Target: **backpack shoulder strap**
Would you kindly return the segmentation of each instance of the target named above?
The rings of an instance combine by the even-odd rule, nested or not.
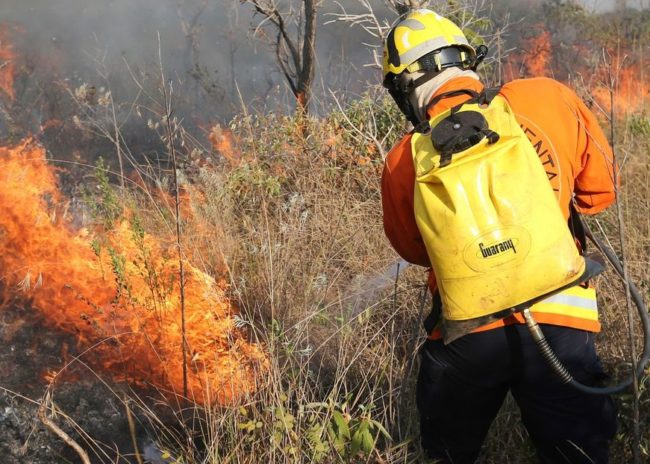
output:
[[[484,89],[478,97],[478,104],[485,104],[489,105],[492,101],[499,93],[501,89],[501,86],[492,87]]]
[[[448,98],[465,94],[473,98],[478,98],[480,94],[474,90],[468,89],[460,89],[456,90],[445,92],[435,96],[427,105],[427,110],[435,105],[445,98]]]
[[[570,213],[568,221],[568,225],[573,237],[577,240],[581,247],[581,253],[586,254],[587,247],[587,243],[585,227],[579,214],[572,200],[569,204],[569,211]]]
[[[462,106],[468,103],[477,102],[482,105],[489,105],[496,95],[500,92],[501,86],[497,86],[484,89],[479,93],[471,89],[459,89],[442,93],[434,97],[427,105],[427,110],[435,105],[444,99],[461,95],[469,95],[469,99],[451,108],[451,114],[452,116],[459,111]],[[426,133],[430,130],[429,121],[425,120],[416,125],[413,132]]]
[[[464,104],[476,102],[480,104],[485,104],[489,105],[494,98],[499,92],[502,86],[495,86],[497,87],[484,88],[480,93],[470,89],[459,89],[442,93],[434,97],[427,106],[427,110],[438,103],[443,99],[457,96],[465,94],[471,97],[467,100],[457,105],[452,109],[452,113],[458,111]]]

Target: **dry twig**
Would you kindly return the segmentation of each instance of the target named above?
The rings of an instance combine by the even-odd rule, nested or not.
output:
[[[53,421],[46,415],[46,408],[51,409],[54,414],[56,414],[56,407],[52,399],[49,389],[42,401],[38,411],[38,416],[42,423],[56,435],[60,438],[78,454],[83,464],[91,464],[89,457],[85,450],[71,437],[64,431]]]
[[[129,398],[125,395],[123,397],[123,403],[125,408],[129,429],[129,431],[134,449],[134,453],[138,464],[144,464],[139,449],[137,441],[136,434],[135,424],[129,403]]]
[[[176,132],[172,126],[172,115],[173,111],[172,102],[172,90],[171,83],[168,91],[162,63],[162,53],[160,43],[160,36],[158,36],[159,46],[159,60],[161,83],[161,89],[164,100],[164,119],[169,153],[171,160],[173,173],[176,233],[176,245],[179,263],[181,320],[183,372],[183,395],[186,399],[188,396],[187,350],[185,302],[185,278],[182,243],[181,242],[182,236],[180,210],[180,198],[177,155],[174,139]]]

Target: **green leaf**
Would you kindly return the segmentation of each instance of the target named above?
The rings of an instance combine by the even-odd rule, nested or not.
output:
[[[340,412],[334,411],[332,415],[333,420],[336,425],[337,429],[337,436],[341,438],[350,439],[350,430],[346,420]]]
[[[392,440],[392,438],[389,433],[380,422],[376,421],[373,420],[372,422],[378,429],[388,440]]]
[[[362,435],[361,431],[357,430],[352,437],[351,441],[350,450],[351,454],[354,455],[358,453],[360,451],[362,442]]]
[[[367,430],[360,432],[361,438],[361,450],[365,452],[366,454],[370,454],[374,448],[374,440],[369,430],[365,429]]]

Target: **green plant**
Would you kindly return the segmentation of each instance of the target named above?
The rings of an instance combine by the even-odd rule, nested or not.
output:
[[[113,186],[110,181],[108,173],[108,169],[102,157],[98,157],[94,171],[94,176],[97,182],[96,186],[97,192],[92,192],[87,189],[82,189],[82,194],[86,203],[90,208],[94,220],[100,222],[108,230],[112,228],[117,220],[122,216],[123,209]]]
[[[258,192],[269,197],[275,197],[280,193],[281,185],[281,181],[279,177],[270,173],[261,166],[245,164],[238,167],[231,172],[225,187],[243,202],[252,197],[255,197]]]
[[[372,417],[371,412],[373,408],[360,405],[355,411],[351,411],[347,402],[341,403],[334,401],[309,403],[302,405],[293,405],[285,393],[279,395],[278,404],[256,411],[242,406],[238,410],[240,418],[237,428],[244,433],[244,440],[251,444],[268,437],[273,451],[286,456],[293,456],[295,460],[301,455],[307,456],[311,462],[323,463],[338,462],[346,463],[363,461],[374,452],[380,439],[391,441],[390,435],[383,425]]]
[[[650,119],[647,114],[644,112],[640,114],[632,114],[627,122],[627,126],[633,136],[640,137],[646,137],[650,136]]]
[[[361,147],[374,143],[380,143],[385,152],[402,136],[401,129],[405,124],[405,119],[394,102],[384,89],[372,89],[367,91],[359,98],[352,101],[345,107],[331,113],[328,119],[341,128],[343,146]]]

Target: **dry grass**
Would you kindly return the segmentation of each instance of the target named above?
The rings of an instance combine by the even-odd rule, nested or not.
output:
[[[240,308],[239,324],[248,328],[251,338],[265,346],[272,364],[258,392],[242,400],[241,407],[199,411],[201,451],[188,449],[185,439],[168,437],[172,457],[182,455],[186,462],[263,462],[416,462],[419,451],[412,441],[415,432],[413,393],[415,347],[423,334],[420,328],[423,288],[427,276],[422,270],[402,269],[396,281],[394,274],[396,258],[382,232],[379,186],[382,160],[374,143],[353,136],[348,124],[371,124],[365,119],[376,103],[369,97],[351,108],[344,119],[338,112],[324,119],[298,119],[269,116],[242,117],[231,124],[237,156],[225,156],[222,162],[193,171],[190,208],[183,224],[185,246],[196,262],[202,263],[209,272],[229,278],[232,297]],[[385,130],[399,121],[384,99],[374,108],[375,124],[382,118]],[[171,228],[151,215],[142,214],[148,218],[147,226],[161,236]],[[143,213],[155,209],[143,203]]]
[[[271,367],[262,380],[260,389],[242,400],[238,407],[194,408],[175,415],[178,425],[159,422],[155,413],[141,405],[159,435],[159,441],[173,461],[192,463],[323,462],[361,462],[394,463],[420,462],[413,388],[417,369],[417,344],[424,338],[420,323],[429,303],[423,288],[426,278],[424,270],[411,267],[400,271],[397,281],[390,271],[397,258],[383,235],[379,186],[382,161],[374,143],[356,136],[349,124],[397,134],[400,119],[386,100],[367,98],[347,110],[347,119],[336,113],[322,119],[297,119],[272,115],[244,116],[232,122],[234,152],[216,162],[191,170],[185,185],[191,199],[183,223],[185,247],[194,261],[210,273],[229,280],[231,296],[240,308],[239,324],[268,351]],[[626,221],[630,272],[647,296],[650,203],[647,119],[621,122],[619,153],[625,157],[621,203]],[[600,279],[602,320],[606,329],[597,339],[600,352],[610,372],[629,359],[626,310],[622,286],[608,276]],[[481,463],[534,462],[534,451],[521,424],[515,402],[509,397],[493,424],[481,458]],[[612,463],[630,461],[632,398],[628,395],[617,396],[620,413],[620,432],[612,449]],[[135,197],[148,228],[160,236],[169,231],[169,214],[151,215],[153,195]],[[649,400],[643,378],[641,404],[642,456],[648,457],[650,421]],[[616,244],[617,228],[614,212],[607,212],[591,224]]]

